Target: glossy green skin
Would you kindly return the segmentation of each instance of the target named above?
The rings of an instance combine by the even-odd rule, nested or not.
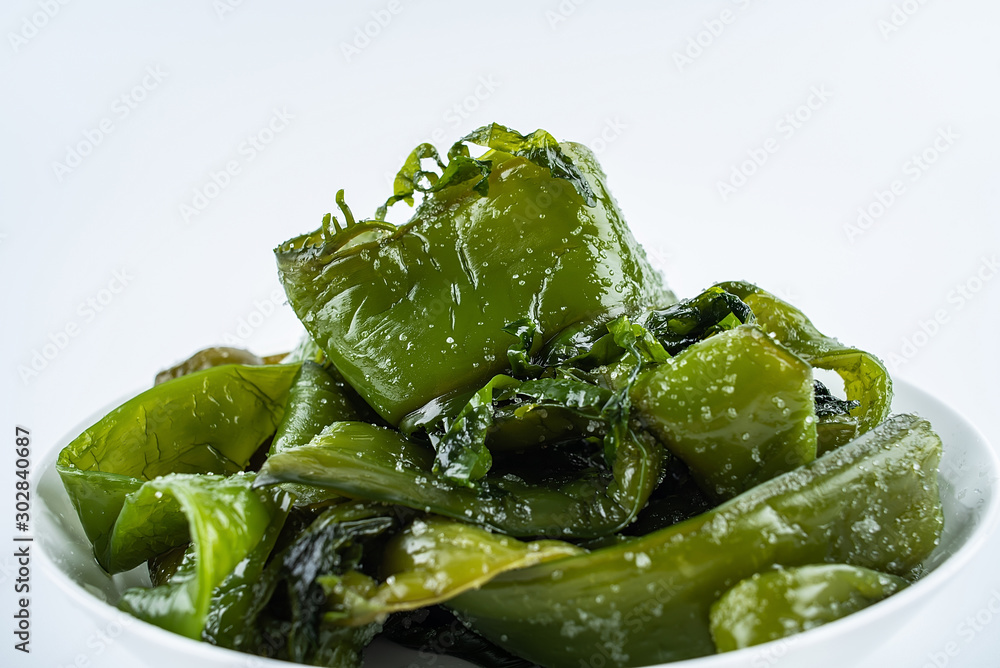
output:
[[[621,545],[503,575],[477,591],[464,593],[447,604],[471,623],[473,629],[506,649],[548,668],[576,668],[600,656],[608,666],[642,666],[712,654],[716,650],[709,630],[709,607],[738,581],[777,566],[791,567],[826,562],[851,564],[900,575],[918,566],[936,546],[943,524],[936,472],[942,445],[926,421],[912,416],[898,416],[827,456],[767,482],[700,516]],[[878,524],[880,531],[870,531],[870,521]]]
[[[171,631],[200,640],[214,596],[220,596],[228,589],[241,587],[257,579],[284,523],[292,500],[281,490],[251,490],[252,476],[231,477],[173,474],[146,483],[136,492],[128,496],[116,523],[111,542],[111,563],[121,569],[133,567],[163,552],[167,542],[174,548],[190,539],[191,547],[183,563],[167,584],[152,588],[135,588],[124,591],[119,607],[139,618]],[[237,614],[231,603],[216,614]]]
[[[305,361],[296,375],[290,391],[284,416],[277,429],[270,451],[271,455],[307,443],[327,426],[338,421],[360,420],[360,416],[348,397],[341,381],[314,361]]]
[[[248,366],[265,365],[264,360],[256,355],[244,349],[225,347],[210,347],[197,352],[182,362],[157,374],[155,384],[160,384],[169,380],[209,368],[229,364],[236,364]]]
[[[744,282],[728,282],[717,284],[721,288],[738,296],[753,310],[759,324],[766,332],[774,334],[777,341],[814,367],[836,371],[843,378],[847,399],[859,401],[861,405],[851,412],[852,430],[844,420],[836,419],[827,424],[819,423],[820,452],[828,451],[871,429],[883,421],[889,414],[892,395],[891,379],[885,367],[878,358],[860,349],[844,345],[834,338],[822,334],[800,310],[754,285]]]
[[[662,447],[647,435],[632,433],[618,448],[612,479],[585,476],[557,487],[486,476],[475,489],[432,475],[433,452],[392,430],[358,422],[344,422],[333,425],[308,444],[270,457],[261,469],[257,484],[298,483],[330,489],[349,497],[401,505],[475,523],[514,536],[594,537],[609,535],[629,524],[641,509],[658,482],[663,456]]]
[[[327,369],[312,360],[304,360],[291,386],[284,416],[276,431],[268,456],[306,444],[327,426],[338,421],[363,419],[347,394],[354,394],[346,385],[335,369]],[[330,491],[301,485],[287,485],[283,488],[294,495],[296,508],[324,504],[338,495]]]
[[[684,461],[701,489],[717,502],[729,499],[766,480],[814,460],[817,442],[811,366],[772,340],[756,326],[743,325],[698,342],[648,373],[632,393],[633,402],[645,423],[674,455]]]
[[[287,242],[276,251],[279,272],[290,303],[302,322],[350,385],[393,426],[408,413],[449,392],[478,389],[493,376],[508,369],[507,350],[517,339],[501,329],[520,318],[529,317],[540,325],[539,345],[573,323],[606,319],[674,301],[631,234],[605,185],[604,176],[588,149],[573,143],[560,145],[587,178],[597,197],[596,207],[588,207],[573,186],[520,157],[493,150],[483,157],[493,161],[488,197],[472,191],[472,181],[442,189],[420,205],[411,221],[394,232],[374,231],[375,240],[361,236],[346,245],[316,233]]]
[[[337,624],[356,625],[384,618],[388,614],[431,606],[452,598],[460,592],[478,587],[504,572],[583,553],[582,549],[570,544],[551,540],[524,542],[468,524],[429,515],[416,519],[401,533],[389,540],[381,556],[379,575],[383,583],[348,599],[344,595],[332,596]],[[328,590],[333,590],[340,580],[336,578],[320,578]]]
[[[110,570],[109,537],[127,495],[139,489],[143,482],[169,473],[209,473],[228,475],[243,470],[256,450],[274,431],[281,419],[289,388],[299,365],[248,366],[226,365],[211,368],[162,383],[127,401],[85,431],[64,448],[57,461],[57,469],[101,565]]]
[[[739,583],[723,595],[711,608],[711,633],[719,652],[731,651],[786,637],[837,620],[882,600],[908,586],[907,581],[900,577],[846,564],[822,564],[756,574]]]

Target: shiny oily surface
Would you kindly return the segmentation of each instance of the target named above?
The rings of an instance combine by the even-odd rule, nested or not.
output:
[[[387,237],[342,248],[331,242],[290,240],[276,251],[279,272],[293,310],[345,378],[389,423],[397,424],[406,414],[449,392],[476,389],[507,366],[506,350],[515,340],[502,329],[518,317],[530,317],[541,326],[542,341],[577,321],[598,321],[649,306],[662,306],[674,302],[628,228],[604,183],[605,177],[588,148],[568,143],[560,145],[586,176],[596,196],[596,205],[590,208],[568,182],[519,157],[494,151],[487,198],[473,192],[469,183],[449,187],[423,201],[409,222]],[[303,242],[306,248],[288,248]]]
[[[432,516],[416,520],[400,534],[390,540],[383,555],[381,575],[386,581],[377,587],[365,576],[359,573],[348,574],[341,578],[331,578],[336,598],[341,600],[352,599],[345,607],[345,616],[337,623],[355,625],[371,621],[377,616],[434,605],[448,600],[461,592],[477,588],[501,573],[581,554],[583,550],[570,544],[552,540],[524,542],[476,527]]]
[[[706,513],[615,547],[502,575],[478,590],[465,593],[447,604],[470,621],[472,628],[503,648],[516,647],[521,656],[540,665],[569,668],[602,651],[614,665],[645,665],[714,654],[715,648],[708,628],[709,607],[736,582],[764,569],[822,563],[848,563],[906,576],[933,551],[942,525],[936,470],[942,444],[926,421],[906,414],[892,418],[836,452],[762,484]],[[632,616],[645,605],[646,615]],[[657,631],[669,627],[669,636]]]
[[[790,641],[780,641],[730,653],[669,664],[672,668],[745,668],[773,656],[781,656],[781,667],[841,668],[880,645],[941,590],[979,548],[997,521],[1000,499],[986,483],[1000,474],[994,452],[978,431],[944,403],[905,383],[897,383],[894,411],[915,412],[931,420],[945,444],[940,477],[942,499],[946,522],[941,544],[925,562],[929,572],[923,578],[897,595],[841,620],[801,634]],[[109,578],[93,561],[78,519],[54,471],[54,453],[39,467],[39,554],[48,578],[58,585],[82,616],[103,626],[120,618],[120,612],[112,605],[125,587],[149,584],[143,568]],[[172,666],[179,662],[210,661],[219,666],[245,666],[247,656],[177,636],[144,622],[134,621],[119,638],[124,647],[145,658],[153,668]],[[368,666],[403,665],[420,660],[419,654],[378,640],[366,653]],[[57,446],[61,447],[106,412],[106,408],[85,421]],[[439,656],[435,665],[451,667],[469,666],[465,661]],[[260,658],[257,665],[278,668],[289,664]],[[647,603],[634,614],[649,613]]]
[[[758,327],[745,325],[698,342],[650,372],[632,394],[643,420],[671,450],[686,463],[703,491],[720,502],[733,497],[766,480],[816,459],[816,428],[813,407],[813,374],[810,366],[773,341]],[[693,385],[698,391],[685,390]]]
[[[787,637],[837,620],[887,598],[910,584],[900,577],[844,564],[822,564],[758,573],[738,583],[713,604],[710,614],[711,634],[719,652],[731,651]]]

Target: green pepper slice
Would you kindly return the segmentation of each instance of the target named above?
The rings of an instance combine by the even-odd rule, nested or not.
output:
[[[331,489],[347,497],[396,504],[478,524],[514,536],[595,537],[609,535],[628,525],[638,514],[658,482],[664,456],[662,446],[650,436],[625,424],[611,471],[587,472],[563,484],[531,484],[512,476],[485,476],[475,488],[436,477],[432,471],[434,455],[429,449],[389,429],[358,422],[343,422],[332,425],[307,445],[274,455],[264,463],[256,484],[298,483]]]
[[[850,564],[899,575],[910,573],[929,555],[939,540],[943,522],[936,478],[942,443],[925,420],[907,415],[895,417],[843,447],[800,468],[766,482],[704,514],[633,541],[587,554],[504,574],[478,590],[462,594],[446,604],[465,618],[474,630],[504,648],[543,666],[575,668],[599,655],[612,666],[651,665],[715,653],[708,620],[711,605],[737,582],[774,566],[792,567],[825,562]]]
[[[200,639],[214,598],[223,595],[226,590],[245,586],[261,575],[267,557],[274,545],[288,512],[290,497],[280,490],[251,490],[252,474],[227,477],[181,474],[171,474],[143,484],[140,489],[126,498],[111,539],[110,563],[112,570],[125,570],[189,540],[191,545],[180,566],[167,583],[153,588],[132,588],[123,593],[119,607],[141,619],[194,639]],[[224,614],[233,614],[238,601],[229,601]]]
[[[307,443],[327,426],[335,422],[362,419],[347,393],[347,389],[335,371],[331,372],[315,362],[308,360],[303,362],[292,383],[284,416],[276,431],[270,450],[271,455]]]
[[[160,383],[126,402],[79,435],[60,452],[56,468],[94,548],[95,557],[105,569],[109,568],[108,540],[127,495],[139,489],[143,482],[170,473],[207,473],[229,475],[245,469],[252,455],[276,429],[282,417],[287,394],[299,365],[240,366],[224,364]]]
[[[816,421],[813,403],[812,367],[752,325],[741,325],[690,345],[675,357],[647,372],[631,395],[642,418],[671,452],[683,460],[704,492],[717,501],[731,498],[770,478],[812,461],[816,456]]]
[[[712,605],[710,616],[711,633],[718,651],[723,652],[739,649],[786,637],[839,619],[880,601],[908,586],[908,582],[900,577],[846,564],[820,564],[755,574],[737,584]]]
[[[290,240],[275,250],[280,276],[293,310],[344,377],[387,421],[396,426],[407,413],[454,391],[475,391],[493,376],[509,369],[508,349],[516,339],[503,328],[525,316],[538,325],[538,345],[573,323],[611,318],[674,301],[631,234],[605,184],[605,178],[590,151],[579,145],[524,139],[521,151],[513,134],[481,132],[467,139],[492,147],[471,169],[445,170],[407,224],[396,228],[380,220],[355,223],[345,206],[346,228],[328,228]],[[593,207],[580,191],[584,182],[592,192]],[[453,163],[471,161],[453,148]]]
[[[871,429],[884,420],[890,409],[892,394],[891,378],[882,362],[873,355],[857,348],[844,345],[834,338],[821,334],[801,311],[788,303],[750,283],[738,281],[718,284],[721,288],[740,297],[753,311],[760,326],[780,343],[815,367],[835,371],[843,379],[848,400],[859,401],[859,406],[850,412],[851,426],[838,418],[833,420],[829,429],[820,423],[820,452],[832,449]]]
[[[266,364],[265,360],[245,349],[226,347],[210,347],[198,351],[185,360],[172,367],[159,372],[156,376],[154,384],[158,385],[164,382],[199,371],[217,366],[235,364],[246,366],[256,366]]]
[[[269,456],[307,443],[327,426],[338,421],[363,419],[349,395],[356,396],[334,369],[329,369],[311,360],[304,360],[291,386],[284,416],[277,429],[269,451]],[[297,485],[285,485],[283,489],[295,495],[295,507],[318,506],[338,497],[334,493],[313,487]]]
[[[378,584],[356,573],[351,577],[324,576],[319,579],[327,591],[333,619],[337,624],[354,626],[384,619],[388,614],[431,606],[451,599],[463,592],[479,587],[504,572],[581,554],[583,550],[570,544],[558,541],[545,540],[526,543],[473,526],[433,516],[415,519],[403,532],[392,539],[382,553],[380,572],[384,582]]]

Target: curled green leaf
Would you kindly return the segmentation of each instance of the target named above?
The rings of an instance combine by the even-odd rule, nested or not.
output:
[[[509,324],[502,330],[516,337],[517,342],[507,349],[507,355],[512,375],[518,378],[524,379],[538,375],[544,370],[542,366],[532,362],[531,356],[540,346],[539,328],[537,323],[526,317]]]
[[[228,475],[244,470],[253,455],[274,432],[283,415],[286,397],[299,365],[240,366],[224,364],[166,381],[132,398],[91,426],[62,450],[55,465],[102,567],[109,568],[108,539],[127,495],[137,490],[144,482],[169,473],[205,473]]]
[[[504,572],[581,554],[584,550],[567,543],[550,540],[535,541],[527,543],[476,527],[437,517],[416,518],[405,530],[390,541],[383,552],[380,570],[384,580],[377,584],[364,578],[327,576],[319,580],[327,590],[336,624],[356,625],[386,618],[388,614],[412,610],[445,602],[464,592],[481,586]]]
[[[837,372],[843,380],[848,400],[860,402],[850,413],[855,428],[843,434],[837,441],[842,443],[875,427],[888,416],[892,395],[891,379],[885,367],[877,357],[860,349],[842,344],[836,339],[820,333],[806,316],[797,308],[752,284],[744,282],[719,283],[721,288],[740,297],[753,311],[761,328],[790,350],[815,367]]]
[[[110,561],[113,570],[125,570],[159,554],[167,548],[190,542],[191,546],[179,568],[167,583],[153,588],[133,588],[125,591],[118,606],[139,618],[171,631],[196,639],[201,638],[214,599],[230,589],[245,587],[259,576],[287,515],[291,498],[279,489],[253,490],[251,474],[228,477],[181,474],[173,474],[144,483],[140,489],[128,496],[117,519],[111,541]],[[228,604],[218,614],[235,614],[234,604]]]
[[[486,444],[487,435],[493,424],[494,409],[493,404],[494,394],[518,386],[520,381],[505,375],[498,375],[477,392],[453,420],[445,420],[445,433],[430,432],[430,438],[436,452],[433,469],[435,473],[457,484],[471,486],[486,475],[492,463],[492,456]]]

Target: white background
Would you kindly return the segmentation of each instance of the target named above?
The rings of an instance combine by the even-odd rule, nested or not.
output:
[[[436,136],[439,147],[493,119],[526,133],[542,126],[557,137],[594,146],[627,219],[679,296],[690,296],[717,280],[748,279],[798,304],[823,331],[881,355],[897,378],[910,380],[956,407],[1000,445],[996,385],[1000,372],[997,339],[1000,280],[992,280],[1000,244],[998,232],[1000,5],[986,0],[809,3],[769,0],[653,3],[539,2],[482,3],[383,1],[346,3],[185,0],[165,3],[6,0],[0,13],[0,268],[4,280],[2,414],[0,522],[12,517],[14,425],[31,428],[36,463],[76,424],[151,381],[156,371],[204,346],[236,340],[264,355],[290,347],[300,331],[288,307],[269,303],[278,286],[271,247],[316,226],[342,187],[359,218],[387,197],[390,178],[412,146]],[[1000,538],[864,667],[995,666],[1000,656],[1000,621],[972,633],[962,620],[985,611],[1000,583]],[[57,590],[36,578],[33,594],[34,633],[30,658],[11,650],[11,557],[0,555],[0,664],[120,666],[129,659],[117,645],[95,641],[95,626],[77,615]],[[182,212],[231,160],[240,171],[189,221]],[[724,198],[718,187],[767,143],[773,152]],[[244,142],[267,127],[276,111],[292,117],[254,156]],[[876,203],[897,179],[897,195],[882,211]],[[857,225],[859,206],[882,214]],[[926,151],[933,163],[921,170],[912,160]],[[83,141],[79,161],[66,155]]]

